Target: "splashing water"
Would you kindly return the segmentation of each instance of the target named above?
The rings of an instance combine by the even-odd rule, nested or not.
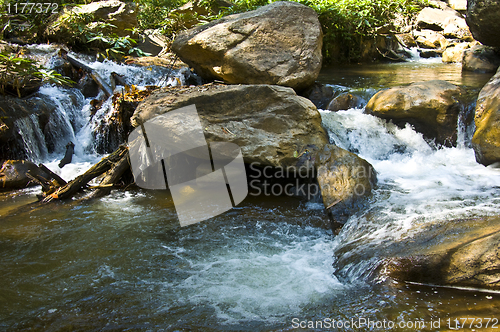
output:
[[[335,250],[339,256],[346,255],[345,248],[355,244],[357,250],[362,251],[364,246],[373,247],[395,239],[403,238],[408,230],[426,222],[445,221],[461,218],[494,215],[500,214],[500,199],[497,194],[500,187],[500,170],[478,164],[475,159],[473,150],[469,147],[437,148],[432,142],[428,142],[408,124],[405,128],[400,128],[374,116],[363,113],[363,108],[337,112],[321,111],[323,124],[329,133],[330,141],[357,154],[372,164],[377,172],[378,184],[369,210],[359,215],[352,216],[338,238],[334,241],[338,244]],[[359,262],[348,268],[352,278],[356,279],[362,271],[366,272],[370,267],[364,266],[377,263],[369,260]],[[352,269],[358,269],[359,274],[354,273]]]

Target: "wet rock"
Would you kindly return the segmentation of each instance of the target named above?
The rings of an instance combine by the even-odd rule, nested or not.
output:
[[[391,277],[400,281],[408,281],[442,285],[461,286],[494,289],[500,289],[500,216],[474,219],[456,220],[439,223],[433,223],[420,229],[412,229],[406,238],[391,245],[387,248],[387,252],[392,252],[391,258],[386,259],[379,269],[380,274]]]
[[[437,31],[441,31],[445,29],[446,25],[445,23],[447,19],[455,17],[460,18],[461,16],[458,12],[448,7],[444,9],[426,7],[420,11],[416,19],[416,24],[418,28],[423,29],[427,29]]]
[[[442,55],[442,61],[445,63],[460,63],[462,62],[464,50],[470,47],[468,43],[460,43],[453,46],[446,48]]]
[[[340,110],[347,110],[352,108],[359,107],[361,106],[362,102],[361,98],[358,97],[350,93],[346,92],[341,94],[336,97],[328,104],[327,109],[331,111],[336,112]]]
[[[366,197],[370,196],[376,183],[376,174],[374,168],[365,160],[350,152],[336,146],[328,144],[321,150],[317,153],[317,178],[320,188],[324,205],[327,209],[334,221],[342,224],[346,222],[349,216],[361,210],[366,202]]]
[[[427,139],[435,139],[437,143],[449,146],[456,144],[457,132],[457,124],[458,114],[464,109],[464,104],[460,99],[466,92],[460,87],[444,81],[438,80],[424,82],[414,83],[408,86],[398,87],[388,89],[380,91],[371,98],[366,107],[366,113],[375,115],[375,116],[393,121],[396,125],[403,126],[407,123],[411,124],[418,131],[422,133]]]
[[[396,34],[395,36],[399,42],[405,46],[405,47],[410,48],[417,47],[417,44],[412,34],[410,33],[404,33],[402,34]]]
[[[185,88],[167,88],[155,92],[138,106],[131,120],[133,126],[136,127],[158,115],[186,106],[195,105],[198,112],[207,142],[228,142],[237,144],[241,149],[244,161],[252,171],[266,168],[266,182],[286,184],[287,195],[299,196],[304,195],[310,200],[321,192],[324,205],[328,208],[333,221],[340,223],[345,222],[349,216],[363,208],[376,181],[375,171],[369,163],[353,154],[336,146],[328,144],[328,138],[321,124],[321,117],[315,106],[305,98],[297,96],[293,89],[274,85],[231,85],[209,84],[204,86]],[[165,120],[161,126],[177,125],[175,120]],[[291,175],[283,179],[284,172]],[[259,187],[253,182],[252,188]],[[330,226],[329,222],[323,226]]]
[[[97,22],[105,22],[113,25],[116,27],[107,27],[104,32],[111,34],[115,34],[122,36],[130,35],[130,31],[126,30],[138,27],[137,16],[137,7],[135,3],[131,2],[122,2],[118,0],[107,0],[94,2],[81,6],[76,6],[69,9],[65,9],[49,26],[46,31],[47,36],[51,41],[66,42],[74,42],[70,27],[68,25],[68,17],[91,16],[94,21],[86,25],[91,31],[95,30],[96,32],[102,30],[97,27]],[[75,18],[78,24],[86,24],[82,21],[78,22],[79,18]]]
[[[476,103],[475,118],[476,129],[472,139],[472,145],[475,152],[476,159],[480,164],[488,165],[500,161],[500,70],[489,81],[480,92]]]
[[[319,109],[325,109],[334,96],[335,94],[333,87],[324,84],[316,83],[312,87],[303,92],[303,96],[307,98],[312,101],[315,106]]]
[[[482,44],[495,47],[500,47],[500,41],[498,37],[498,31],[500,31],[500,2],[489,0],[468,0],[468,3],[466,20],[471,32],[475,39],[481,42]]]
[[[205,78],[223,80],[227,83],[236,84],[240,83],[249,84],[274,84],[291,87],[297,89],[303,89],[312,85],[317,77],[321,68],[322,56],[321,52],[322,44],[322,35],[321,28],[316,12],[312,9],[296,2],[276,2],[253,11],[228,16],[205,25],[193,28],[178,35],[172,45],[172,50],[186,63],[195,69],[196,73]]]
[[[50,175],[44,172],[36,165],[30,161],[22,160],[6,160],[3,164],[0,170],[0,190],[9,190],[20,189],[25,188],[29,186],[37,185],[37,183],[31,181],[31,179],[25,174],[29,172],[32,174],[38,174],[46,178],[50,178]]]
[[[19,133],[21,125],[21,130],[33,130],[37,128],[41,131],[46,127],[54,113],[56,105],[43,100],[37,97],[33,97],[26,99],[22,99],[9,96],[0,96],[0,160],[14,159],[19,158],[26,158],[30,157],[28,151],[25,151],[27,147]],[[40,131],[42,141],[31,142],[35,145],[28,147],[35,151],[41,151],[45,148],[45,138]]]
[[[279,167],[296,166],[300,161],[297,153],[303,150],[307,146],[323,147],[328,141],[326,133],[321,125],[321,117],[315,106],[305,98],[297,96],[293,89],[278,86],[264,85],[226,85],[210,84],[204,86],[185,88],[167,88],[155,92],[138,106],[131,120],[132,125],[136,128],[142,122],[169,111],[186,106],[195,105],[202,122],[205,136],[209,142],[222,141],[235,143],[241,148],[244,160],[246,164],[257,163],[261,166],[272,166]]]
[[[361,48],[360,61],[367,62],[379,60],[400,61],[405,61],[412,56],[402,47],[397,38],[392,34],[390,35],[378,35],[374,37],[363,37],[361,41]]]
[[[98,95],[99,91],[99,87],[93,78],[88,74],[84,74],[77,83],[77,89],[79,89],[86,98],[92,97],[96,97]]]
[[[482,45],[478,45],[464,51],[462,62],[462,71],[470,71],[486,73],[490,72],[495,73],[497,70],[500,65],[500,53],[494,48]]]
[[[419,56],[422,58],[429,58],[438,57],[442,56],[443,50],[441,49],[429,50],[431,49],[419,49]]]
[[[427,49],[445,49],[448,44],[448,42],[444,36],[434,31],[430,30],[424,30],[420,31],[414,31],[415,40],[419,47]]]

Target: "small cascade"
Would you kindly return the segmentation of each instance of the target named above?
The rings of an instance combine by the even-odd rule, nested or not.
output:
[[[39,89],[39,94],[43,99],[51,102],[56,106],[55,110],[51,115],[44,129],[46,141],[50,152],[59,155],[64,153],[66,144],[70,141],[75,143],[76,139],[75,133],[79,131],[84,126],[85,120],[85,116],[81,111],[85,104],[86,100],[79,90],[75,89],[65,89],[53,86],[45,86]]]
[[[44,135],[39,125],[38,119],[37,115],[33,114],[29,116],[15,120],[15,127],[17,128],[17,132],[20,136],[22,140],[24,148],[24,151],[26,155],[26,159],[35,162],[40,162],[44,160],[48,157],[48,152]]]
[[[377,172],[378,182],[369,210],[351,217],[335,241],[334,255],[336,260],[337,275],[352,281],[362,279],[370,275],[370,271],[377,267],[384,243],[388,243],[405,238],[411,232],[418,231],[419,227],[429,222],[448,222],[454,219],[500,214],[500,200],[496,194],[497,189],[500,185],[500,170],[481,165],[476,162],[473,149],[469,147],[471,127],[463,123],[465,115],[460,117],[458,127],[461,132],[458,146],[453,148],[439,147],[427,141],[409,125],[404,128],[400,128],[391,123],[363,112],[363,108],[337,112],[321,111],[324,126],[328,131],[331,142],[360,156],[372,164]]]
[[[106,153],[123,142],[124,132],[120,132],[120,128],[111,128],[103,130],[112,120],[116,116],[113,104],[112,96],[106,99],[101,93],[96,99],[103,100],[102,105],[98,110],[92,110],[91,102],[93,98],[85,98],[78,89],[62,87],[48,84],[40,88],[36,98],[56,106],[46,121],[40,121],[36,115],[16,121],[17,131],[22,138],[24,151],[28,159],[39,162],[59,159],[64,154],[66,144],[71,140],[75,145],[75,155],[85,159],[84,156],[99,153]],[[149,86],[156,86],[160,87],[184,85],[190,81],[197,80],[187,67],[177,70],[157,66],[145,67],[121,64],[106,60],[102,62],[93,61],[82,55],[72,54],[75,58],[92,68],[111,86],[115,86],[112,82],[112,75],[119,75],[123,83],[139,90],[145,89]],[[38,45],[28,47],[30,56],[51,69],[61,66],[61,60],[58,55],[58,48],[54,46]],[[124,86],[117,85],[114,92],[120,92],[124,91]]]

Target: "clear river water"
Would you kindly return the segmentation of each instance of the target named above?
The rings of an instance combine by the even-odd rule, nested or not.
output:
[[[0,195],[0,330],[17,331],[288,331],[296,330],[383,331],[392,329],[365,326],[363,322],[393,322],[397,331],[424,331],[451,330],[447,323],[461,317],[500,317],[500,293],[478,289],[461,289],[401,283],[381,278],[373,280],[369,275],[383,257],[377,256],[377,247],[402,238],[409,229],[428,222],[451,222],[455,219],[500,214],[500,169],[478,165],[469,144],[473,129],[461,121],[458,147],[438,149],[409,127],[401,129],[364,113],[362,108],[336,112],[320,111],[332,142],[367,159],[376,168],[379,183],[368,210],[352,216],[338,235],[315,226],[327,218],[321,204],[285,197],[248,197],[236,208],[209,220],[183,228],[179,226],[171,197],[166,192],[137,190],[117,191],[106,197],[83,203],[55,203],[35,210],[25,205],[36,200],[39,187]],[[474,97],[491,75],[462,74],[460,66],[430,59],[401,64],[358,65],[324,69],[318,80],[340,91],[350,91],[366,99],[382,88],[432,79],[442,79],[464,86]],[[63,146],[50,155],[44,150],[38,129],[28,121],[18,125],[34,160],[42,162],[68,180],[83,172],[101,157],[92,151],[92,131],[96,124],[89,120],[88,100],[76,91],[47,86],[41,89],[40,96],[60,103],[60,126],[62,134],[76,143],[74,162],[59,170],[57,164],[63,153]],[[124,74],[134,84],[175,84],[176,80],[161,82],[162,73],[112,64],[87,62],[105,77],[112,71]],[[97,119],[107,116],[105,108]],[[337,265],[340,259],[348,264]]]

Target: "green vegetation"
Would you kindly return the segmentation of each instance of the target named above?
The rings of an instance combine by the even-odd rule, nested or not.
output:
[[[82,13],[68,12],[61,17],[54,26],[63,25],[69,30],[65,33],[71,35],[71,44],[82,50],[94,49],[102,58],[120,59],[124,56],[129,55],[133,55],[142,56],[147,54],[135,46],[138,42],[129,36],[119,36],[115,33],[109,32],[117,26],[104,22],[96,22],[92,14]],[[137,32],[130,30],[131,34]]]
[[[0,21],[2,25],[2,35],[5,37],[13,37],[22,36],[26,42],[34,43],[39,42],[44,42],[43,38],[45,28],[53,16],[62,11],[64,7],[68,5],[83,4],[91,2],[90,0],[77,0],[73,1],[57,0],[45,1],[47,0],[28,0],[21,2],[13,0],[0,0],[0,10],[1,12]],[[26,1],[29,5],[25,6]]]
[[[318,14],[323,28],[324,38],[324,54],[325,62],[338,61],[355,61],[359,59],[361,46],[364,41],[374,38],[382,28],[396,33],[405,23],[410,22],[413,16],[422,8],[429,5],[427,0],[294,0],[315,9]],[[185,4],[188,0],[134,0],[139,7],[139,30],[154,28],[160,28],[164,34],[172,40],[179,31],[191,27],[194,22],[200,24],[231,14],[252,10],[276,0],[233,0],[234,5],[228,8],[221,5],[221,0],[193,0],[201,10],[196,13],[184,13],[173,10]],[[142,55],[135,47],[135,40],[129,37],[119,37],[106,32],[106,22],[97,23],[102,28],[96,30],[94,25],[92,32],[86,27],[86,23],[92,22],[92,17],[68,17],[69,23],[75,36],[75,44],[100,49],[103,56],[111,57],[132,54]],[[11,0],[0,0],[0,6],[5,14],[2,14],[3,36],[11,36],[21,32],[25,36],[31,36],[31,42],[43,42],[43,33],[51,17],[51,12],[43,13],[19,14],[7,13],[7,6]],[[70,5],[65,0],[57,0],[59,13],[65,5]],[[90,0],[75,0],[71,5],[89,3]],[[397,21],[401,26],[391,24]],[[33,0],[39,2],[46,0]]]
[[[37,65],[33,60],[22,58],[15,55],[10,55],[0,54],[0,93],[4,94],[8,92],[17,94],[20,98],[25,91],[36,90],[41,84],[48,83],[52,83],[60,85],[72,85],[74,82],[52,70],[48,70],[42,66]]]

